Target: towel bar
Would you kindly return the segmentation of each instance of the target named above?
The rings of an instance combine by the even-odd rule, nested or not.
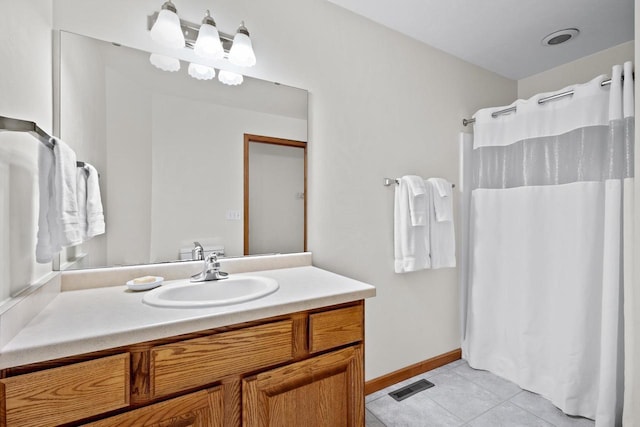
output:
[[[52,137],[40,128],[35,122],[24,120],[11,118],[3,116],[0,116],[0,131],[7,130],[5,131],[27,132],[31,134],[47,147],[53,150],[54,144],[52,141]],[[86,162],[77,161],[76,164],[77,167],[84,167]]]
[[[14,131],[31,133],[35,137],[48,148],[53,149],[53,144],[49,135],[33,122],[29,121],[0,116],[0,130]]]
[[[390,186],[394,184],[398,185],[400,181],[396,178],[384,178],[383,181],[383,185],[386,186]],[[452,184],[452,188],[455,188],[455,184]]]

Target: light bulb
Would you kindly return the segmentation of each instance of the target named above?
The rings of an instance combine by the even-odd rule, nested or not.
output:
[[[194,48],[195,54],[201,57],[209,59],[220,59],[224,56],[224,51],[216,25],[208,10],[207,11],[198,33],[198,37],[195,43]]]
[[[243,81],[243,76],[240,74],[225,70],[220,70],[218,74],[218,78],[221,83],[228,85],[240,85]]]
[[[150,33],[152,40],[167,48],[181,48],[185,47],[185,42],[184,35],[182,31],[179,18],[176,12],[176,8],[170,0],[163,4],[162,9],[159,13],[156,21],[152,27]]]
[[[164,71],[174,72],[180,70],[180,62],[178,59],[154,53],[150,54],[150,63],[156,67]]]
[[[190,76],[199,80],[209,80],[215,78],[215,69],[211,67],[194,63],[190,63],[188,69],[188,73]]]
[[[242,22],[241,26],[238,29],[233,41],[232,47],[230,49],[228,58],[231,63],[239,66],[248,67],[255,65],[256,59],[252,46],[248,31]]]

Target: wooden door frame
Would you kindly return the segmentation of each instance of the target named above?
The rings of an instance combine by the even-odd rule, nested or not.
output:
[[[303,190],[304,194],[303,204],[304,218],[303,243],[303,251],[307,252],[307,142],[259,135],[244,133],[244,140],[244,208],[243,206],[244,214],[244,250],[243,248],[244,255],[248,255],[249,245],[249,142],[270,144],[284,146],[300,148],[304,149],[304,186]]]

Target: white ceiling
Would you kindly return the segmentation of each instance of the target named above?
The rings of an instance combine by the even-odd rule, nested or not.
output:
[[[328,0],[333,3],[455,56],[506,77],[517,80],[634,39],[634,17],[633,0],[391,0]],[[578,37],[564,44],[550,47],[541,45],[541,41],[548,33],[567,28],[577,28],[581,31]]]

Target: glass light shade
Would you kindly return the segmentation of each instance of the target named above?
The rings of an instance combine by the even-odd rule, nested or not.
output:
[[[218,80],[222,83],[228,85],[240,85],[243,81],[243,76],[240,74],[225,70],[220,70],[218,74]]]
[[[202,24],[199,30],[198,37],[194,46],[194,50],[195,54],[201,57],[209,59],[223,59],[224,51],[217,28],[215,26],[208,24]]]
[[[180,62],[178,59],[154,53],[150,54],[150,63],[156,67],[164,71],[174,72],[180,70]]]
[[[152,27],[150,33],[152,40],[167,48],[181,48],[185,47],[185,42],[184,35],[181,28],[179,17],[173,11],[166,9],[162,9],[159,13],[156,21]]]
[[[188,73],[190,76],[199,80],[209,80],[215,78],[215,69],[211,67],[194,63],[190,63],[188,69]]]
[[[246,29],[242,25],[234,37],[233,43],[231,49],[230,48],[228,58],[231,63],[239,66],[248,67],[255,65],[256,59],[252,46],[252,43],[248,35],[242,32],[243,28],[246,33]]]

